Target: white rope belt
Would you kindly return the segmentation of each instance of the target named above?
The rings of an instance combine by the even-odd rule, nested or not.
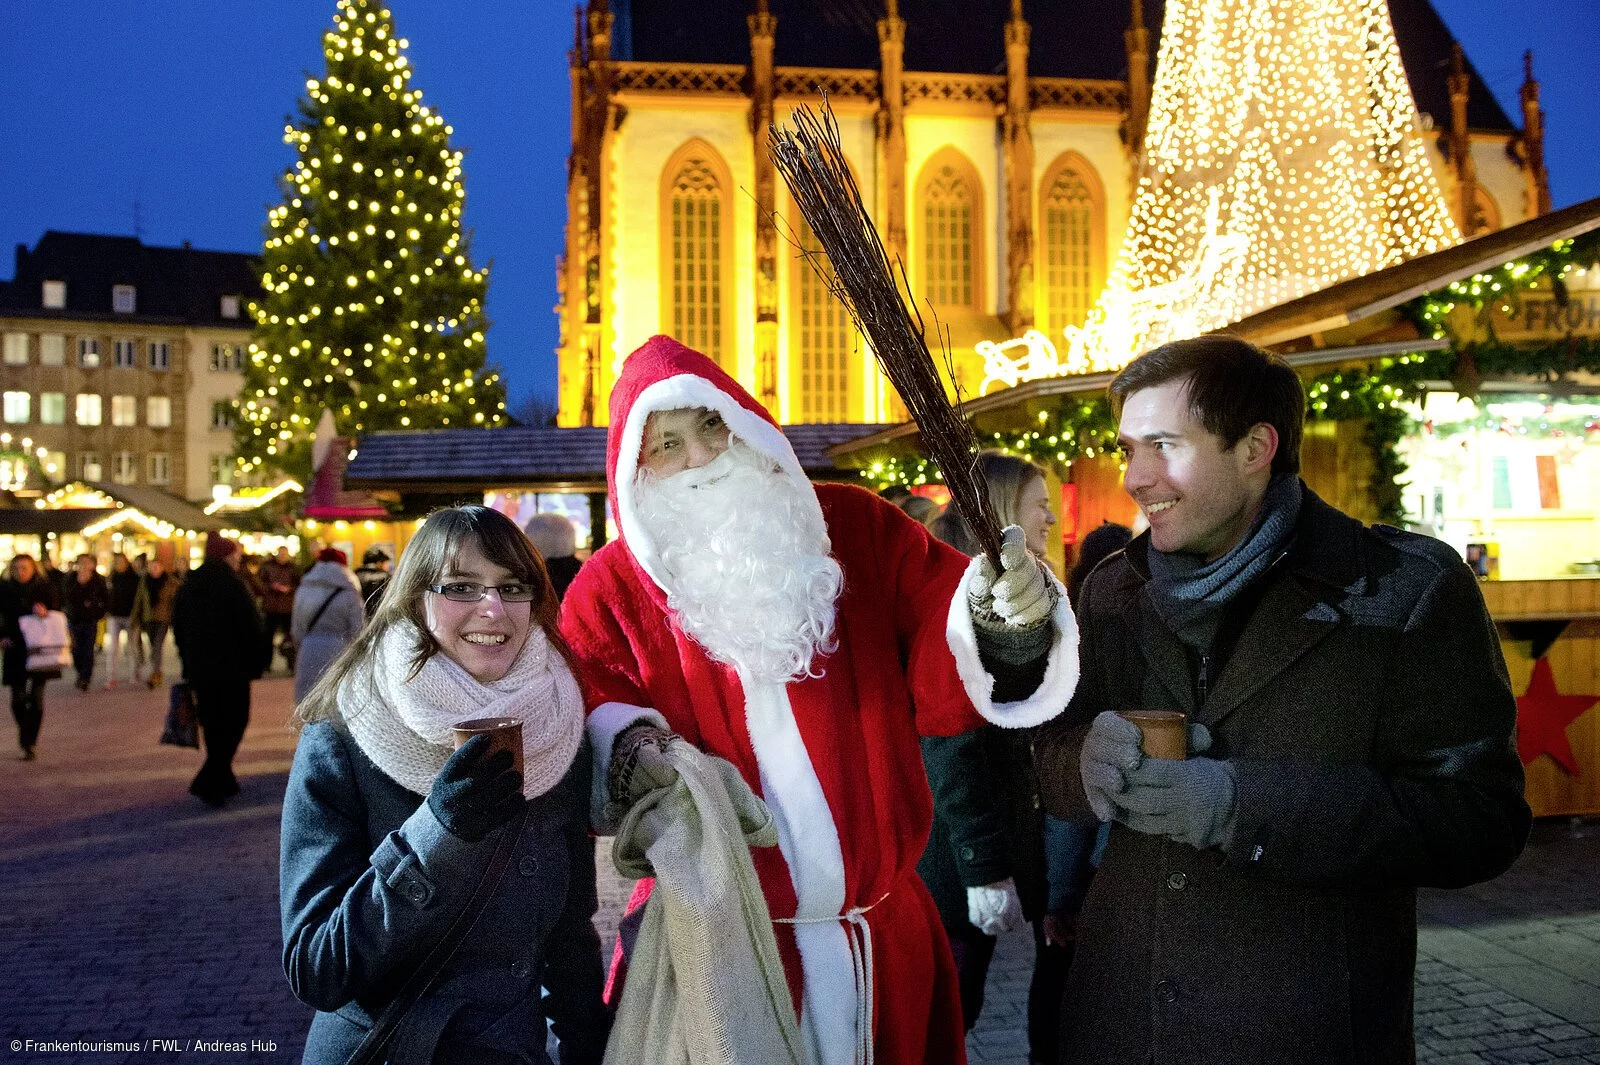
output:
[[[870,904],[853,908],[837,916],[810,918],[773,918],[774,923],[795,925],[843,922],[850,951],[856,988],[856,1035],[854,1057],[854,1065],[874,1065],[874,971],[872,938],[865,914],[889,896],[887,892]]]

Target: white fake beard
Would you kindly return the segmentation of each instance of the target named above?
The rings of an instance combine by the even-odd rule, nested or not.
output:
[[[763,455],[734,437],[727,451],[707,465],[662,478],[643,471],[636,484],[639,519],[652,536],[661,561],[669,606],[681,627],[715,659],[742,670],[750,679],[779,682],[811,676],[814,655],[833,652],[834,603],[843,585],[842,567],[830,555],[831,545],[809,485],[797,485]]]

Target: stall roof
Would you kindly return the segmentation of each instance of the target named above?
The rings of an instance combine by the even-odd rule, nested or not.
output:
[[[79,533],[85,528],[116,513],[116,509],[98,508],[59,509],[52,510],[29,507],[0,508],[0,534],[21,535],[40,535],[48,533]]]
[[[572,491],[604,491],[607,427],[516,426],[496,428],[374,433],[362,438],[343,478],[346,488],[426,492],[517,487]],[[884,429],[881,424],[819,423],[782,426],[803,469],[814,476],[840,472],[828,451],[837,444]]]
[[[225,523],[206,513],[198,506],[153,487],[102,482],[94,482],[87,485],[124,505],[138,510],[151,517],[168,523],[182,530],[202,532],[224,529]]]

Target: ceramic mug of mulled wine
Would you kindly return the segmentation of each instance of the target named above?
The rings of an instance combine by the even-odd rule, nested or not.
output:
[[[501,749],[511,751],[513,768],[521,774],[524,764],[522,722],[515,718],[479,718],[458,723],[452,727],[455,748],[459,748],[475,735],[484,734],[490,737],[491,753]]]
[[[1134,723],[1141,731],[1141,747],[1145,756],[1156,759],[1185,760],[1187,753],[1187,717],[1183,712],[1143,709],[1118,711],[1119,716]]]

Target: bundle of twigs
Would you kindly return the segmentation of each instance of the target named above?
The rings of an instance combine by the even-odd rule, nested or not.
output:
[[[926,450],[939,468],[958,512],[998,572],[1001,532],[977,463],[977,443],[971,427],[951,404],[926,341],[923,320],[909,296],[910,286],[903,264],[890,259],[875,228],[845,158],[836,121],[825,99],[821,115],[804,105],[791,116],[791,128],[773,127],[769,140],[771,157],[827,257],[807,256],[811,266],[845,308],[862,334],[868,338],[876,359],[919,428]],[[947,367],[950,362],[947,345],[940,344]]]

